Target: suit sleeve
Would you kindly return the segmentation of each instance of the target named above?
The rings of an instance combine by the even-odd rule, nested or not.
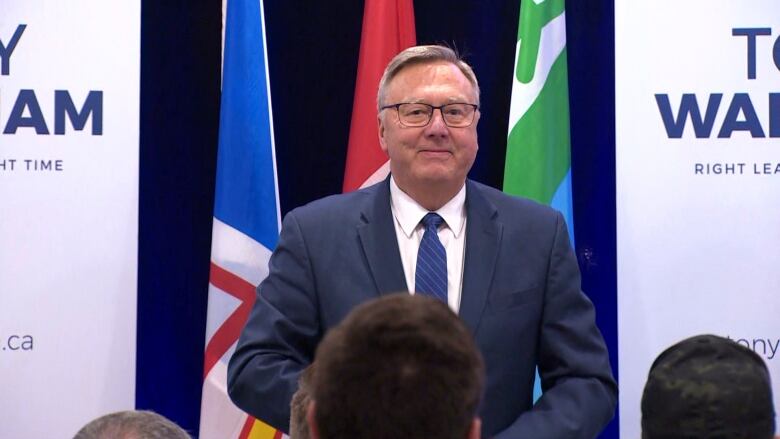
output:
[[[269,260],[269,275],[257,288],[256,299],[228,367],[228,393],[237,406],[251,415],[280,430],[289,431],[290,401],[297,387],[297,379],[301,372],[312,360],[317,341],[322,337],[318,319],[316,293],[304,235],[293,211],[285,217],[277,247]]]
[[[538,368],[541,379],[543,394],[531,410],[524,413],[507,429],[494,437],[498,439],[513,438],[548,438],[552,439],[573,438],[590,439],[596,437],[613,417],[617,401],[617,385],[612,375],[605,343],[595,321],[595,313],[593,305],[580,289],[580,273],[576,258],[570,244],[567,229],[562,216],[558,213],[555,233],[551,247],[544,298],[543,312],[538,343]]]

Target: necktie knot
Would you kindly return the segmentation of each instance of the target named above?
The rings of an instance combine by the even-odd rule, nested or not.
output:
[[[431,230],[432,228],[435,232],[438,228],[444,221],[442,217],[436,213],[430,212],[423,217],[422,222],[426,230]]]

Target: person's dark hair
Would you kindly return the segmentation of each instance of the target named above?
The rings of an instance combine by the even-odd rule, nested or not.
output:
[[[476,76],[471,66],[467,63],[452,49],[448,47],[439,45],[425,45],[409,47],[397,54],[388,64],[380,80],[377,96],[378,109],[387,104],[385,100],[388,85],[393,78],[402,70],[407,66],[423,64],[432,64],[438,62],[447,62],[456,66],[464,75],[474,88],[476,99],[475,104],[479,105],[480,91]]]
[[[77,432],[73,439],[191,439],[190,435],[170,420],[154,412],[138,410],[128,410],[104,415],[90,422]]]
[[[314,421],[321,439],[351,438],[392,439],[442,439],[465,438],[476,415],[483,387],[483,362],[470,332],[462,321],[442,302],[428,297],[403,293],[387,295],[356,307],[343,322],[331,330],[317,348],[316,365],[312,389],[316,407]]]
[[[293,395],[291,402],[291,407],[290,430],[289,435],[290,439],[310,439],[308,427],[306,420],[308,406],[311,399],[311,386],[314,364],[310,364],[301,374],[298,380],[298,389]]]
[[[642,439],[706,438],[711,439],[769,439],[773,437],[775,429],[773,404],[769,372],[762,359],[753,351],[728,339],[712,335],[700,335],[683,340],[662,352],[652,364],[642,398]]]

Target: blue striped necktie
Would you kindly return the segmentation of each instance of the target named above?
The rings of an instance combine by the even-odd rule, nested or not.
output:
[[[429,295],[447,303],[447,270],[446,253],[437,233],[439,225],[443,223],[443,218],[430,211],[422,220],[425,229],[418,252],[415,274],[415,292],[417,293]]]

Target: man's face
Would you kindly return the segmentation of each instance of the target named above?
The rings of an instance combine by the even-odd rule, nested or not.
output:
[[[400,124],[397,111],[390,108],[381,111],[378,117],[380,142],[382,149],[389,155],[391,172],[400,188],[412,197],[420,191],[431,190],[441,190],[454,195],[464,183],[468,172],[474,162],[478,147],[476,127],[479,117],[479,111],[474,116],[474,121],[469,127],[453,128],[445,125],[440,110],[434,110],[430,123],[423,127],[406,127]],[[423,103],[436,106],[452,103],[477,103],[474,88],[463,73],[453,64],[445,62],[435,62],[431,64],[418,64],[405,67],[387,85],[384,106],[399,103]]]

